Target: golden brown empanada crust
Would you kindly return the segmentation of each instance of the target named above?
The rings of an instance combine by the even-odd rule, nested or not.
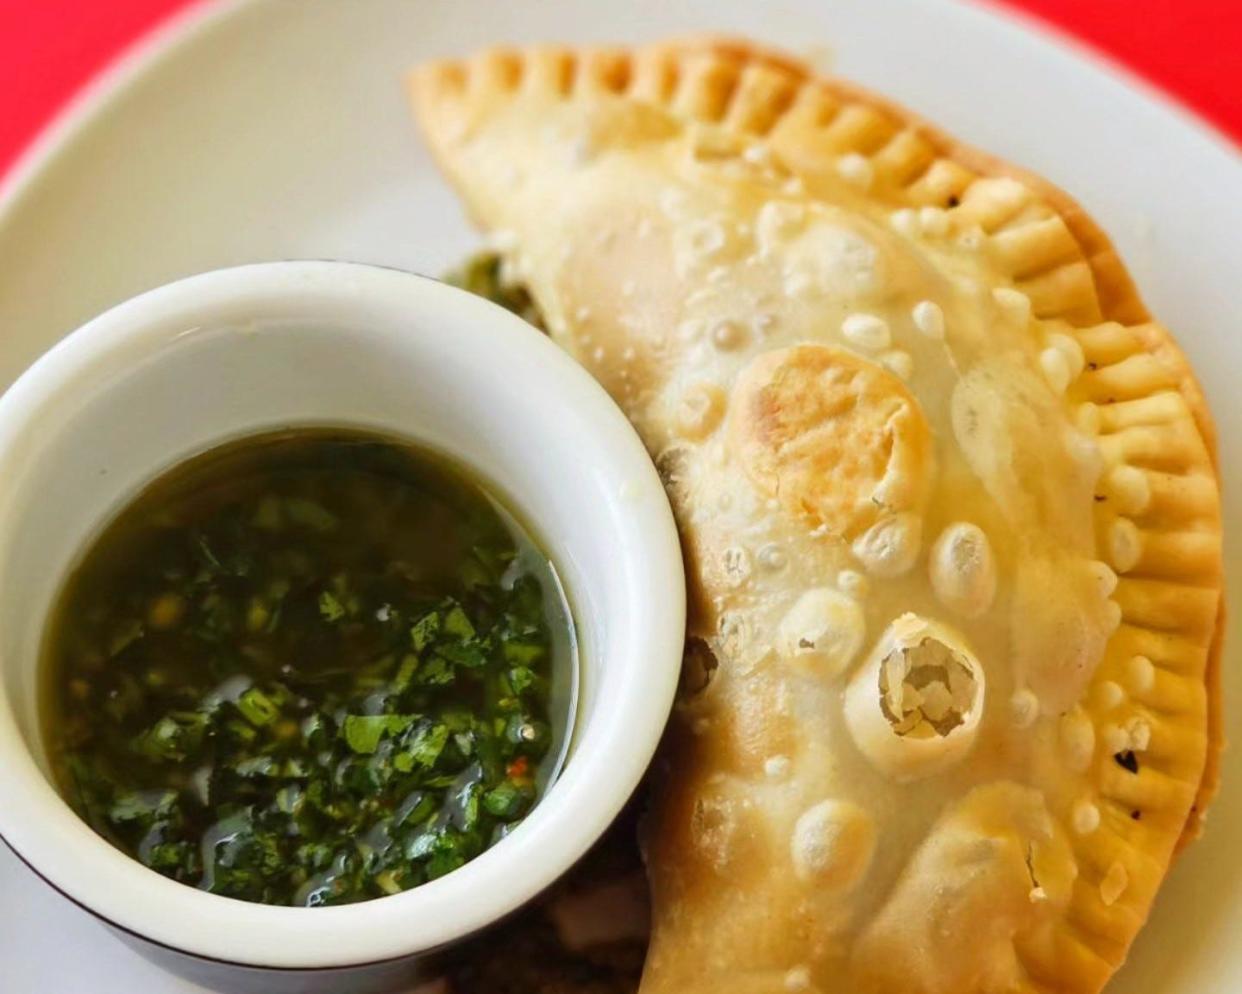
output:
[[[1145,346],[1169,369],[1189,407],[1218,469],[1217,431],[1201,387],[1187,359],[1167,328],[1151,323],[1151,316],[1112,240],[1072,196],[1048,180],[958,140],[905,107],[847,80],[819,75],[818,80],[842,99],[874,107],[906,128],[915,128],[945,159],[953,161],[982,176],[1006,176],[1018,180],[1053,208],[1068,226],[1091,270],[1103,318],[1128,325],[1148,324],[1151,331]],[[1178,850],[1199,836],[1207,809],[1219,787],[1221,753],[1225,747],[1221,663],[1226,625],[1226,607],[1222,589],[1216,633],[1209,654],[1205,676],[1209,710],[1209,747],[1199,792],[1186,824]],[[816,78],[811,68],[783,53],[735,37],[702,35],[668,43],[693,48],[706,48],[742,62],[765,61],[806,78]]]
[[[1127,325],[1146,325],[1150,330],[1145,347],[1166,365],[1187,402],[1216,466],[1218,459],[1215,424],[1198,380],[1178,344],[1162,325],[1149,323],[1153,319],[1124,263],[1108,235],[1068,193],[1042,177],[957,140],[907,108],[844,79],[820,76],[819,80],[842,99],[872,106],[906,128],[913,128],[936,149],[941,157],[958,163],[981,176],[1006,176],[1018,180],[1054,209],[1070,229],[1090,267],[1103,318]],[[1208,692],[1210,742],[1201,785],[1178,848],[1198,838],[1207,809],[1219,786],[1220,758],[1225,745],[1222,714],[1221,661],[1226,624],[1225,601],[1222,590],[1216,633],[1209,654],[1205,678]],[[705,47],[741,61],[766,61],[808,78],[814,75],[807,66],[783,54],[740,39],[716,36],[697,36],[681,42],[691,48]]]
[[[955,758],[969,750],[984,697],[983,674],[959,631],[912,615],[895,619],[863,663],[853,579],[806,591],[781,620],[775,639],[786,669],[767,671],[741,651],[747,633],[719,609],[758,564],[728,543],[728,523],[701,516],[703,496],[737,497],[733,482],[699,462],[687,477],[678,445],[658,452],[685,527],[692,594],[712,628],[697,629],[726,660],[712,686],[716,710],[687,708],[670,736],[675,785],[658,814],[653,865],[658,885],[652,990],[697,989],[724,974],[734,989],[820,990],[823,962],[847,962],[857,985],[870,991],[1097,990],[1122,960],[1163,874],[1169,849],[1193,839],[1217,782],[1221,737],[1219,678],[1224,623],[1214,427],[1194,374],[1168,332],[1152,320],[1109,239],[1069,196],[1043,180],[961,144],[905,110],[850,84],[817,78],[799,62],[739,40],[697,38],[628,50],[498,50],[417,71],[410,92],[434,153],[483,225],[536,245],[526,274],[556,333],[614,393],[650,440],[670,428],[694,446],[727,428],[734,476],[747,459],[758,489],[788,479],[809,498],[809,519],[831,505],[813,478],[819,464],[812,440],[785,448],[771,429],[802,417],[758,382],[759,406],[747,414],[745,383],[775,366],[770,353],[706,378],[683,389],[680,409],[653,406],[641,387],[688,363],[685,346],[652,346],[650,330],[671,315],[703,313],[669,301],[704,285],[703,271],[682,281],[681,264],[636,272],[663,310],[622,320],[589,314],[594,294],[613,295],[635,260],[601,237],[567,263],[539,230],[544,215],[560,217],[566,234],[605,215],[574,212],[573,173],[599,149],[635,159],[635,195],[656,169],[678,170],[682,161],[648,150],[665,141],[698,161],[696,176],[736,185],[744,227],[759,245],[790,218],[752,213],[757,186],[730,165],[762,168],[772,152],[795,178],[770,196],[818,206],[814,190],[856,181],[873,207],[894,208],[892,227],[914,239],[919,226],[977,232],[990,251],[980,270],[1009,329],[1035,322],[1046,377],[1066,394],[1079,428],[1095,438],[1108,473],[1095,487],[1095,544],[1116,568],[1074,573],[1053,558],[1029,573],[1027,596],[1063,585],[1059,630],[1021,634],[1016,655],[1042,700],[1067,702],[1033,777],[1051,796],[1019,786],[1004,755],[973,757],[976,768],[996,761],[994,777],[946,806],[877,912],[872,900],[846,960],[830,947],[856,882],[886,856],[867,812],[846,798],[799,808],[785,867],[751,798],[764,778],[779,783],[800,760],[795,726],[797,665],[815,666],[819,677],[853,671],[845,699],[878,675],[887,720],[915,739],[936,727]],[[1035,393],[981,361],[954,392],[953,428],[975,471],[1006,487],[1005,466],[995,463],[998,381],[1037,407]],[[868,760],[897,782],[938,772],[944,761],[907,739],[899,748],[872,729],[876,714],[849,728]],[[1084,693],[1057,682],[1072,670],[1040,672],[1042,658],[1119,619]],[[882,583],[910,568],[892,549],[919,548],[919,536],[890,531],[853,548]],[[932,556],[989,557],[986,535],[942,517]],[[534,214],[509,209],[508,170],[549,169],[566,187],[537,187]],[[586,129],[586,154],[568,166],[531,132],[561,125]],[[839,296],[854,293],[859,248],[838,232],[826,246],[847,266],[829,275]],[[935,592],[969,618],[992,602],[976,561],[973,587]],[[1010,487],[1006,496],[1035,506],[1035,518],[1073,535],[1052,494],[1023,494]],[[745,354],[748,332],[725,321],[710,330],[717,353]],[[1066,468],[1022,452],[1021,480],[1068,479]],[[714,256],[721,247],[715,221],[685,232],[694,255]],[[1086,774],[1099,799],[1076,801],[1056,781]],[[1021,682],[1010,703],[1021,729],[1036,698]],[[899,380],[909,378],[910,354],[887,353],[882,365]],[[1117,613],[1109,623],[1074,604],[1099,596]],[[733,945],[744,948],[744,976],[731,963]],[[604,361],[606,350],[630,342],[620,361]],[[837,508],[817,531],[848,520]],[[820,765],[814,783],[835,782]]]
[[[1128,325],[1146,324],[1153,319],[1124,263],[1108,235],[1068,193],[1042,177],[960,141],[906,107],[847,80],[815,73],[810,67],[784,53],[745,40],[725,36],[699,35],[668,41],[669,47],[711,51],[742,63],[767,63],[829,88],[840,100],[872,107],[905,129],[914,129],[944,159],[955,162],[981,177],[1010,177],[1020,182],[1056,211],[1072,233],[1091,270],[1102,318]],[[1154,326],[1146,348],[1166,364],[1186,398],[1215,461],[1217,457],[1215,425],[1194,372],[1173,337],[1161,326]]]

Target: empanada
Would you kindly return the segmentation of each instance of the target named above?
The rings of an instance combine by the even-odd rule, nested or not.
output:
[[[647,843],[655,915],[643,992],[911,994],[1098,990],[1122,961],[1179,843],[1194,835],[1215,781],[1221,588],[1220,514],[1210,418],[1188,366],[1167,332],[1151,320],[1108,240],[1062,192],[958,145],[898,108],[747,44],[700,40],[620,50],[548,48],[494,51],[418,69],[410,84],[417,115],[439,162],[532,294],[553,336],[601,380],[632,419],[660,466],[683,533],[692,603],[684,692],[660,763]]]

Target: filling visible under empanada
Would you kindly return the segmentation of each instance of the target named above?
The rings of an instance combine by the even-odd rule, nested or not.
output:
[[[659,774],[646,838],[654,917],[643,992],[946,994],[1021,991],[1097,992],[1125,956],[1179,842],[1193,834],[1214,784],[1221,573],[1218,494],[1208,415],[1192,376],[1168,334],[1150,320],[1104,236],[1062,193],[960,147],[896,108],[744,44],[700,41],[624,50],[504,49],[419,69],[410,90],[431,148],[557,340],[599,378],[634,422],[660,468],[685,539],[691,609],[686,676]]]

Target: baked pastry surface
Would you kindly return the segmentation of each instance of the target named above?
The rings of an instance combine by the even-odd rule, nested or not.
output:
[[[886,102],[743,43],[694,40],[623,50],[549,48],[495,51],[420,68],[410,80],[416,112],[438,161],[534,298],[551,334],[600,379],[632,419],[660,466],[683,534],[692,607],[683,694],[661,759],[647,837],[654,928],[643,992],[906,992],[1098,991],[1123,959],[1179,844],[1194,834],[1213,787],[1219,741],[1220,517],[1210,418],[1192,374],[1168,333],[1151,319],[1106,238],[1065,194],[954,142]]]

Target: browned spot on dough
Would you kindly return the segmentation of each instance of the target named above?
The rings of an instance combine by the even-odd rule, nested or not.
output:
[[[880,366],[840,348],[818,345],[803,345],[759,355],[739,376],[730,410],[730,440],[752,480],[768,495],[777,497],[787,509],[850,539],[890,512],[922,510],[932,475],[931,435],[919,405],[901,381]]]

